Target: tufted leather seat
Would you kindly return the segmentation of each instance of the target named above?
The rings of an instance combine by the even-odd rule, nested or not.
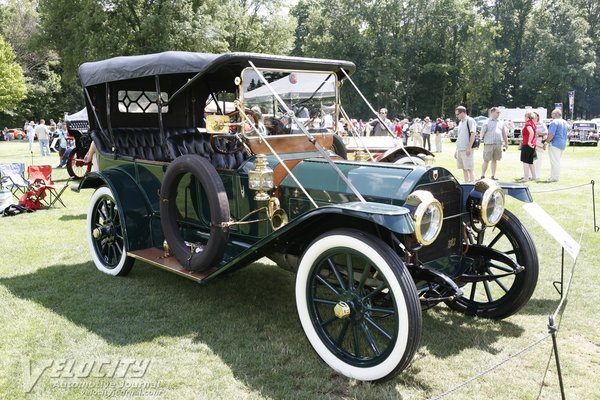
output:
[[[231,154],[221,154],[214,151],[210,142],[210,134],[199,132],[195,129],[186,129],[185,133],[178,130],[168,135],[167,142],[168,147],[172,155],[176,157],[186,154],[198,154],[208,159],[215,168],[224,169],[237,169],[242,162],[247,158],[247,154],[244,149]]]
[[[143,127],[145,128],[114,128],[113,133],[119,156],[130,157],[134,159],[141,159],[153,161],[168,161],[185,154],[197,154],[208,159],[218,169],[237,169],[248,156],[244,149],[232,154],[221,154],[214,151],[210,143],[210,135],[199,131],[195,128],[172,128],[164,130],[167,141],[167,148],[171,157],[165,155],[160,133],[158,128]],[[98,138],[102,138],[93,131],[92,135]],[[101,146],[105,152],[108,146]],[[106,131],[106,140],[110,136]]]

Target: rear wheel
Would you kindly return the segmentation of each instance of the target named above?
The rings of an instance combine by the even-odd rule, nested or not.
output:
[[[495,319],[503,319],[515,313],[527,303],[533,293],[537,283],[539,267],[537,253],[532,239],[525,227],[513,214],[505,210],[500,222],[493,228],[489,228],[478,235],[483,235],[480,244],[501,252],[513,259],[519,265],[526,268],[515,275],[500,276],[511,272],[512,268],[508,265],[497,260],[483,259],[471,259],[466,261],[472,263],[466,274],[485,276],[490,279],[480,282],[469,283],[462,287],[464,296],[446,304],[451,308],[466,314]],[[477,244],[477,236],[469,235],[469,245]]]
[[[92,196],[87,216],[87,236],[91,254],[95,265],[101,271],[108,274],[123,276],[129,273],[135,260],[127,255],[126,243],[124,235],[123,218],[112,193],[109,188],[104,186],[97,189]]]
[[[412,359],[419,343],[421,330],[421,310],[414,283],[401,259],[389,246],[377,238],[359,231],[350,229],[339,229],[322,235],[312,242],[303,255],[298,270],[295,289],[297,308],[302,326],[311,344],[319,355],[331,368],[348,377],[368,381],[381,381],[391,378],[405,368]]]
[[[75,178],[79,179],[83,178],[86,174],[90,172],[92,167],[92,163],[87,163],[82,160],[77,158],[77,153],[75,149],[73,149],[70,154],[66,165],[69,175]]]

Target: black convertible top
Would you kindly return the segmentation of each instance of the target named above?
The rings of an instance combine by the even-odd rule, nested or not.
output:
[[[244,68],[249,67],[248,61],[252,61],[257,67],[270,68],[293,69],[328,71],[336,72],[340,79],[344,77],[339,69],[344,68],[349,75],[355,71],[355,64],[348,61],[296,57],[249,53],[234,53],[218,54],[169,51],[161,53],[133,56],[122,56],[100,61],[83,63],[79,68],[79,75],[81,82],[84,87],[103,83],[150,76],[168,74],[209,72],[220,68],[227,67],[237,74]]]

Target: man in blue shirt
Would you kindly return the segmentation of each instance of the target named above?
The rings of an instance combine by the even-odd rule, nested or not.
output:
[[[554,109],[551,114],[553,119],[549,127],[548,135],[544,143],[548,143],[550,144],[548,152],[551,166],[550,176],[547,182],[558,182],[560,173],[560,160],[563,152],[566,146],[567,139],[568,125],[566,121],[561,118],[563,112],[559,109]]]

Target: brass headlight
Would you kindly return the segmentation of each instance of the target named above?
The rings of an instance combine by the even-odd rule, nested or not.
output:
[[[499,222],[503,214],[505,205],[504,192],[495,181],[488,179],[483,179],[476,182],[473,189],[469,195],[467,201],[467,208],[473,217],[478,214],[482,223],[487,226],[494,226]]]
[[[437,200],[434,197],[430,192],[422,190],[417,190],[409,195],[405,203],[405,207],[409,208],[415,227],[415,237],[418,242],[423,245],[428,245],[434,242],[441,230],[443,218],[443,211],[441,203]]]

